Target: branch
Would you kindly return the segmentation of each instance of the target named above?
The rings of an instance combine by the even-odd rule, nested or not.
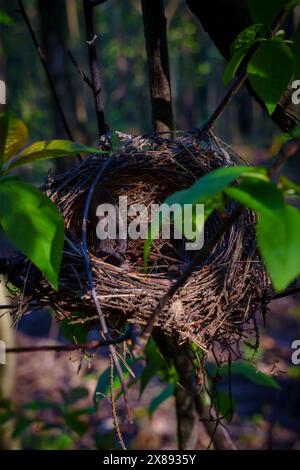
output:
[[[289,159],[295,155],[300,149],[300,138],[296,138],[298,139],[292,139],[287,142],[283,145],[269,170],[269,175],[270,177],[274,177],[277,172],[286,164]]]
[[[203,130],[208,131],[212,128],[216,120],[218,119],[237,92],[238,92],[247,79],[248,77],[247,71],[247,67],[244,67],[238,78],[235,80],[229,89],[216,109],[211,116],[206,124],[204,125]],[[283,9],[276,18],[274,22],[270,32],[267,37],[271,37],[277,32],[284,21],[288,13],[287,9]],[[247,62],[259,46],[259,44],[253,47],[247,56]]]
[[[68,55],[72,63],[79,74],[84,82],[93,90],[93,85],[91,81],[87,75],[81,70],[78,64],[71,51],[69,49],[68,51]]]
[[[141,0],[142,7],[144,32],[147,56],[149,81],[152,110],[152,118],[154,130],[156,132],[170,131],[174,129],[174,122],[172,104],[172,97],[170,76],[166,24],[166,20],[164,8],[164,0],[158,0],[154,1],[148,0]]]
[[[163,310],[178,290],[183,287],[192,273],[203,260],[210,254],[227,230],[231,227],[245,209],[241,206],[238,207],[224,222],[216,233],[212,237],[210,241],[200,250],[196,254],[181,275],[177,280],[160,299],[153,313],[149,319],[141,336],[137,341],[133,349],[133,353],[138,357],[142,352],[151,334],[156,321]]]
[[[97,36],[95,32],[94,21],[94,15],[93,8],[97,5],[104,2],[97,2],[89,0],[83,0],[83,5],[85,22],[86,34],[88,49],[91,77],[95,108],[97,120],[99,139],[109,131],[109,128],[105,120],[104,111],[104,106],[101,93],[102,89],[101,78],[99,68],[98,69],[96,42]]]
[[[199,20],[203,27],[226,60],[229,60],[231,55],[230,46],[236,38],[244,29],[252,24],[251,18],[247,4],[247,0],[211,0],[205,4],[204,9],[202,3],[197,0],[186,0],[187,5]],[[277,125],[285,132],[290,132],[299,119],[299,106],[292,105],[291,96],[293,91],[290,86],[284,94],[273,113],[272,118]],[[249,92],[262,107],[266,109],[264,104],[251,87],[248,81],[245,82]]]
[[[63,124],[63,126],[68,137],[72,141],[74,141],[71,131],[64,113],[59,100],[49,69],[43,52],[39,44],[36,36],[31,25],[30,21],[23,4],[23,0],[18,0],[20,12],[24,20],[29,32],[41,62],[47,77],[50,88],[56,105]],[[82,162],[82,157],[79,155],[77,155],[78,160]]]
[[[86,273],[92,296],[99,318],[102,331],[105,337],[109,341],[111,341],[109,332],[104,315],[101,308],[97,295],[92,275],[90,259],[88,254],[87,237],[87,233],[86,233],[89,210],[92,197],[96,187],[108,166],[109,166],[112,160],[108,158],[103,164],[97,174],[89,190],[86,200],[84,208],[82,224],[82,250],[86,271]],[[127,411],[128,418],[131,419],[132,414],[129,403],[127,386],[126,385],[122,369],[119,362],[114,346],[111,343],[108,347],[117,372],[119,376],[124,399]]]
[[[299,293],[300,293],[300,287],[292,289],[291,289],[275,295],[272,300],[275,300],[283,298],[290,296],[295,295]]]
[[[120,343],[124,342],[129,339],[130,339],[130,335],[126,334],[118,338],[109,340],[97,341],[93,341],[86,343],[81,344],[59,345],[42,345],[36,346],[18,347],[6,348],[4,353],[18,353],[35,352],[46,351],[67,352],[79,350],[85,350],[85,351]]]

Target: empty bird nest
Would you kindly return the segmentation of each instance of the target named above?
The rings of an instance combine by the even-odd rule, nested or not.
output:
[[[49,177],[43,189],[60,210],[65,222],[66,237],[58,292],[53,291],[40,272],[21,255],[16,256],[10,264],[9,280],[21,290],[16,314],[47,305],[55,310],[58,320],[68,318],[71,323],[83,323],[89,328],[95,326],[98,319],[87,278],[84,260],[81,249],[81,229],[84,209],[89,189],[102,167],[103,172],[96,189],[107,188],[117,201],[119,196],[127,196],[128,204],[141,203],[147,206],[163,202],[167,197],[177,191],[191,186],[196,179],[218,167],[238,164],[242,162],[232,149],[211,134],[205,135],[192,131],[173,134],[171,138],[160,134],[132,138],[126,141],[120,149],[110,156],[92,156],[70,171],[53,178]],[[254,314],[263,313],[272,296],[272,289],[256,247],[255,227],[256,217],[251,211],[245,209],[237,220],[216,245],[213,251],[198,267],[158,318],[157,325],[180,344],[192,340],[207,351],[216,343],[225,349],[244,338],[253,328]],[[91,270],[98,298],[110,328],[120,330],[127,322],[144,326],[159,300],[180,274],[189,260],[190,253],[184,253],[176,240],[155,239],[151,247],[149,261],[149,271],[145,274],[143,258],[143,240],[127,240],[126,264],[117,266],[109,260],[94,253],[92,240],[94,228],[88,220],[87,233]],[[209,218],[205,226],[205,241],[209,239],[222,223],[222,215],[215,211]],[[235,209],[234,201],[226,201],[226,211],[228,215]]]

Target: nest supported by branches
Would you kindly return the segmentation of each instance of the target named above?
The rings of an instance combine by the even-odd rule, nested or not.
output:
[[[58,320],[68,317],[70,322],[87,324],[90,328],[98,319],[87,281],[83,255],[81,249],[81,229],[84,206],[88,191],[102,165],[109,159],[109,163],[98,185],[110,190],[116,200],[121,196],[127,196],[128,204],[141,203],[147,206],[163,202],[168,195],[192,185],[196,179],[218,167],[234,165],[242,162],[232,149],[212,135],[203,135],[192,131],[179,133],[167,138],[162,134],[131,138],[112,156],[92,156],[72,170],[53,179],[49,177],[44,189],[46,193],[59,208],[65,221],[66,238],[58,292],[53,291],[40,272],[20,255],[15,258],[10,270],[9,279],[22,289],[22,297],[18,303],[19,314],[35,306],[50,305],[57,313]],[[256,217],[250,210],[244,210],[241,215],[225,234],[205,261],[192,274],[185,285],[175,296],[159,317],[158,326],[179,343],[194,341],[206,351],[216,343],[226,349],[246,335],[253,326],[251,321],[256,313],[263,313],[273,294],[268,277],[257,252],[255,232]],[[128,267],[118,267],[93,253],[91,241],[93,228],[88,224],[87,231],[92,274],[98,298],[110,328],[119,330],[127,322],[144,325],[161,297],[181,273],[190,258],[190,254],[183,251],[176,241],[156,239],[151,247],[149,272],[145,274],[143,262],[143,240],[128,240],[126,255]],[[222,216],[215,211],[206,222],[205,236],[206,242],[222,223]],[[235,202],[227,201],[226,210],[228,216],[235,208]]]

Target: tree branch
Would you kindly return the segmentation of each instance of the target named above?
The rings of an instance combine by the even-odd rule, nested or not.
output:
[[[246,81],[248,77],[247,71],[247,67],[244,67],[239,76],[235,80],[211,116],[203,128],[203,131],[209,131],[213,126],[216,120],[218,119],[232,99]],[[268,37],[271,37],[277,32],[284,21],[287,15],[287,10],[283,9],[276,18],[268,35]],[[260,45],[255,45],[250,51],[247,55],[247,62]]]
[[[196,0],[186,0],[187,5],[200,21],[205,31],[207,31],[212,40],[223,56],[229,61],[231,55],[230,48],[231,45],[241,31],[252,24],[249,11],[247,5],[247,0],[211,0],[205,4],[205,9],[200,1]],[[285,132],[290,132],[299,120],[299,106],[293,105],[291,98],[293,91],[290,86],[283,95],[272,116],[275,123]],[[263,108],[266,109],[264,104],[251,87],[247,80],[246,85],[250,94],[258,101]]]
[[[97,5],[104,2],[88,0],[83,0],[83,4],[85,23],[88,51],[90,67],[95,109],[98,128],[99,139],[109,131],[109,128],[105,120],[103,99],[102,98],[102,86],[100,72],[98,67],[96,42],[97,36],[95,32],[94,21],[94,13],[93,8]]]
[[[37,352],[46,351],[67,352],[79,350],[91,350],[111,345],[119,344],[126,341],[126,340],[130,339],[130,335],[127,334],[115,339],[99,341],[93,341],[86,343],[81,344],[59,345],[40,345],[36,346],[14,347],[5,349],[5,353],[9,354],[10,353],[16,353]]]
[[[70,140],[74,141],[74,139],[66,118],[60,103],[50,72],[43,52],[39,44],[36,36],[31,25],[30,21],[23,4],[23,0],[18,0],[21,15],[22,15],[31,37],[34,45],[39,57],[47,77],[50,88],[59,114],[63,124],[66,134]],[[82,157],[79,155],[77,155],[78,160],[82,162]]]

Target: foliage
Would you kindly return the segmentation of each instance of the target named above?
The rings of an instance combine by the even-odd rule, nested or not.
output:
[[[7,176],[11,170],[24,164],[40,160],[80,153],[98,153],[97,150],[68,141],[55,140],[47,142],[37,142],[23,150],[21,150],[27,140],[28,132],[24,123],[8,112],[0,115],[0,197],[1,201],[0,210],[0,224],[10,240],[21,251],[40,269],[54,288],[58,289],[58,276],[61,262],[64,236],[64,224],[58,209],[42,192],[30,185],[21,181],[15,176]]]
[[[299,42],[300,38],[299,27],[292,41],[286,40],[284,31],[270,34],[271,27],[281,11],[288,11],[298,4],[299,1],[275,0],[271,3],[267,0],[248,0],[248,5],[251,15],[254,24],[248,27],[240,33],[231,46],[231,58],[225,70],[223,77],[224,84],[228,84],[234,77],[239,70],[241,65],[246,57],[248,58],[247,69],[247,73],[251,84],[254,90],[264,103],[270,115],[273,113],[281,97],[294,75],[297,76],[299,69]]]

